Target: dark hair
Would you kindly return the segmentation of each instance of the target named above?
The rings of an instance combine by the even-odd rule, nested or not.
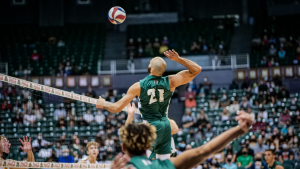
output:
[[[270,152],[274,155],[276,155],[275,151],[271,149],[267,149],[266,151],[265,149],[265,152],[269,151]]]
[[[120,137],[123,143],[123,144],[127,150],[131,155],[141,155],[145,153],[147,149],[151,148],[151,147],[155,140],[157,136],[156,135],[156,129],[154,126],[147,124],[128,124],[130,125],[122,126],[120,129]]]

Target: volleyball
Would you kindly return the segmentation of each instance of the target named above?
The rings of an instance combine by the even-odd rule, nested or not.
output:
[[[116,7],[113,7],[109,10],[108,15],[108,20],[113,24],[119,24],[123,23],[126,17],[126,14],[124,9],[118,6],[114,6]]]

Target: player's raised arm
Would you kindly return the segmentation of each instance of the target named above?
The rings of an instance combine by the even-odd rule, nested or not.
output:
[[[175,165],[176,169],[182,169],[191,168],[203,162],[210,156],[219,151],[223,149],[232,141],[236,138],[243,134],[247,133],[249,129],[253,122],[251,116],[244,112],[245,111],[240,111],[235,119],[240,122],[238,127],[234,127],[224,132],[204,145],[197,148],[185,151],[181,154],[175,158],[171,159],[170,159],[173,163]]]
[[[127,108],[128,116],[126,120],[125,125],[131,124],[133,120],[134,114],[136,110],[135,102],[134,104],[133,102],[131,106],[130,102],[127,106]]]
[[[132,101],[135,97],[140,95],[140,84],[141,83],[137,82],[131,86],[128,90],[126,95],[118,101],[114,103],[108,102],[100,96],[97,102],[96,107],[97,108],[103,108],[112,113],[117,113],[121,111],[122,111],[122,109]]]
[[[202,67],[190,60],[180,57],[176,51],[174,50],[171,50],[164,52],[164,55],[170,59],[185,66],[188,70],[184,70],[174,75],[169,76],[169,81],[170,87],[171,89],[187,83],[197,76],[202,70]]]

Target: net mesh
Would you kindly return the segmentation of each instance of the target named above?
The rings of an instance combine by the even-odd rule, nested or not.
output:
[[[49,87],[4,75],[0,74],[0,81],[2,81],[2,90],[0,100],[1,106],[0,117],[0,134],[6,137],[10,141],[11,145],[10,151],[8,159],[13,159],[19,161],[26,160],[27,156],[25,152],[20,149],[20,143],[19,138],[26,136],[31,137],[32,148],[36,162],[64,162],[64,152],[68,152],[75,163],[82,159],[87,158],[86,149],[86,144],[90,141],[94,141],[98,143],[99,149],[99,154],[97,158],[98,162],[107,166],[117,153],[121,152],[120,140],[118,136],[118,130],[125,122],[127,115],[125,111],[115,114],[111,114],[104,110],[96,109],[95,104],[97,100],[86,96]],[[43,169],[44,163],[37,164],[33,163],[29,165],[38,166]],[[62,164],[65,169],[71,166]],[[104,166],[97,165],[92,167],[100,168]],[[136,117],[135,121],[139,122],[142,120]],[[84,168],[84,166],[72,166],[72,167]],[[18,168],[16,163],[10,165]],[[4,166],[4,162],[0,165]],[[53,166],[58,165],[54,163]]]

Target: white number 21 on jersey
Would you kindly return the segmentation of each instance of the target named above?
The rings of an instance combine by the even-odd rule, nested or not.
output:
[[[157,100],[155,97],[155,89],[153,88],[154,89],[150,89],[147,91],[147,95],[151,97],[150,98],[149,104],[151,104],[158,101]],[[163,102],[164,100],[164,89],[158,89],[159,93],[159,102]]]

